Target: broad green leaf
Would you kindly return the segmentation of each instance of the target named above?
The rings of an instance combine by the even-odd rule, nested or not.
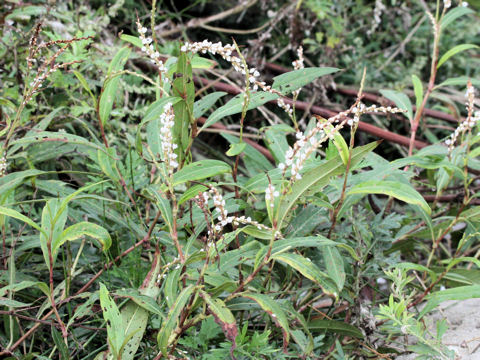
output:
[[[121,360],[133,360],[142,340],[148,321],[148,311],[133,301],[128,301],[126,305],[122,307],[121,312],[122,326],[125,336],[123,346]]]
[[[412,82],[414,87],[414,91],[416,99],[416,103],[417,111],[421,106],[421,104],[423,100],[423,86],[421,81],[417,76],[413,74],[412,77]]]
[[[0,297],[4,297],[7,293],[7,291],[11,291],[15,292],[20,291],[24,289],[34,287],[38,287],[45,295],[49,296],[50,292],[48,287],[45,283],[41,282],[33,281],[21,281],[21,282],[13,284],[8,285],[4,287],[0,288]],[[47,290],[46,292],[44,291]]]
[[[173,95],[183,99],[173,105],[173,109],[175,114],[175,118],[174,125],[172,130],[174,142],[178,145],[178,150],[176,151],[180,164],[184,156],[185,156],[184,151],[188,146],[190,138],[189,133],[190,124],[194,121],[193,112],[195,89],[192,77],[192,69],[190,56],[185,53],[181,53],[177,60],[177,66],[172,86],[173,91]]]
[[[266,129],[264,139],[265,143],[270,151],[270,152],[277,162],[285,162],[285,154],[289,147],[286,137],[287,133],[295,131],[292,128],[275,125],[276,126],[271,126]]]
[[[165,314],[154,298],[146,295],[142,295],[138,290],[134,289],[123,289],[115,292],[116,295],[122,297],[131,299],[135,303],[139,306],[151,313],[158,315],[163,318]]]
[[[175,301],[170,309],[166,321],[162,325],[157,337],[158,344],[160,349],[162,353],[166,356],[168,351],[169,340],[177,326],[179,316],[181,312],[184,308],[187,302],[192,294],[196,288],[192,285],[189,285],[181,291],[181,293],[176,297]]]
[[[348,191],[347,195],[352,194],[382,194],[390,196],[407,203],[421,206],[428,214],[431,214],[431,210],[428,204],[418,192],[411,186],[403,183],[391,181],[369,181],[358,184],[353,187]]]
[[[53,260],[53,264],[55,264],[57,253],[57,244],[61,241],[62,233],[64,230],[68,214],[68,206],[62,207],[61,204],[61,199],[49,199],[46,203],[42,211],[42,215],[41,224],[42,228],[48,236],[45,236],[42,232],[40,235],[40,243],[44,258],[48,268],[50,265],[50,261],[47,244],[50,243]]]
[[[106,229],[96,224],[88,222],[81,222],[71,226],[64,230],[59,239],[59,241],[52,246],[52,252],[56,252],[61,245],[67,241],[72,241],[80,238],[84,236],[88,236],[93,238],[97,240],[101,243],[103,252],[109,249],[111,245],[112,241],[110,235]]]
[[[311,260],[297,254],[287,253],[280,253],[272,256],[272,260],[273,259],[291,267],[296,270],[304,276],[314,282],[320,285],[325,293],[332,295],[337,298],[338,295],[337,290],[335,285],[330,279],[328,275],[320,270]]]
[[[440,84],[435,87],[439,88],[443,86],[452,86],[459,85],[465,87],[466,87],[467,84],[469,80],[471,81],[474,86],[479,87],[480,87],[480,79],[470,78],[466,76],[462,76],[460,77],[450,78],[446,80]]]
[[[0,178],[0,194],[5,194],[10,191],[14,190],[17,186],[23,183],[28,178],[40,175],[45,174],[45,172],[41,170],[31,169],[30,170],[18,171],[19,172],[10,173]]]
[[[346,276],[344,266],[343,258],[337,248],[329,246],[324,246],[326,247],[322,247],[322,253],[327,273],[337,286],[339,293],[342,290],[344,285]]]
[[[207,120],[201,128],[200,131],[204,129],[209,127],[223,118],[230,115],[241,113],[243,108],[244,100],[244,93],[240,93],[224,105],[222,107],[218,108],[209,116]],[[273,93],[259,91],[251,94],[250,101],[247,109],[250,110],[260,106],[270,101],[278,98],[278,94],[271,94]]]
[[[270,240],[272,237],[272,231],[269,229],[260,228],[260,229],[256,226],[251,225],[247,225],[247,226],[240,227],[237,231],[238,232],[243,232],[258,239]]]
[[[324,320],[316,319],[308,322],[308,328],[313,332],[320,330],[321,331],[333,332],[336,333],[352,337],[360,338],[364,337],[363,333],[357,328],[354,326],[342,321],[330,320]]]
[[[115,75],[115,72],[122,70],[130,54],[130,48],[124,47],[118,51],[110,63],[107,74],[107,78],[102,89],[99,101],[99,116],[102,123],[104,126],[108,119],[112,110],[115,99],[115,96],[118,89],[120,77]]]
[[[209,188],[203,185],[199,184],[194,184],[196,185],[191,186],[183,193],[181,197],[178,201],[178,205],[180,205],[193,198],[197,196],[198,194],[203,192],[209,190]]]
[[[191,60],[191,65],[193,69],[211,69],[216,66],[216,62],[213,60],[198,56],[199,55],[194,55],[192,59]]]
[[[235,318],[232,313],[228,308],[223,301],[217,298],[215,299],[211,298],[209,294],[201,290],[199,294],[202,297],[207,305],[210,312],[213,316],[215,318],[215,322],[220,325],[227,339],[232,342],[231,353],[232,353],[236,346],[236,342],[235,340],[238,334],[238,329]]]
[[[445,15],[441,21],[440,28],[442,30],[446,28],[449,24],[453,22],[460,17],[465,15],[467,14],[474,13],[474,11],[468,7],[458,6],[448,11]]]
[[[478,48],[479,46],[472,44],[462,44],[454,47],[448,51],[443,55],[442,56],[438,62],[437,67],[437,69],[451,57],[463,51],[470,50],[468,49]]]
[[[106,322],[107,332],[109,347],[116,358],[117,358],[120,351],[125,338],[125,334],[123,326],[123,321],[121,315],[117,306],[114,301],[110,296],[107,289],[103,283],[100,283],[100,292],[99,290],[100,304],[103,312],[103,316]]]
[[[284,95],[289,93],[302,87],[320,77],[326,75],[331,74],[340,70],[340,69],[329,67],[311,67],[302,69],[294,70],[274,77],[274,81],[272,87],[273,89],[278,91]]]
[[[14,308],[24,307],[28,307],[32,305],[32,303],[26,303],[18,301],[11,299],[0,297],[0,306],[4,306]]]
[[[46,236],[48,236],[47,235],[43,229],[29,218],[25,216],[17,211],[12,209],[0,206],[0,214],[3,215],[14,218],[23,222],[31,226],[42,233]]]
[[[205,96],[199,100],[194,103],[193,112],[194,118],[196,119],[200,117],[214,105],[217,100],[227,94],[226,92],[214,92]]]
[[[248,298],[255,301],[273,320],[276,325],[282,329],[283,339],[283,346],[284,350],[288,346],[290,333],[287,316],[279,304],[269,296],[261,294],[251,293],[243,293],[242,297]]]
[[[420,317],[422,317],[426,314],[434,309],[441,303],[445,301],[452,300],[465,300],[475,298],[480,298],[480,285],[472,285],[470,286],[462,286],[445,290],[434,292],[426,296],[427,302],[425,306],[420,313]]]
[[[395,103],[396,106],[401,109],[406,111],[405,116],[411,121],[413,118],[413,111],[411,102],[407,95],[403,93],[398,91],[388,90],[380,90],[380,93],[386,98],[390,100]]]
[[[23,145],[46,142],[49,141],[60,142],[85,146],[91,148],[105,152],[106,152],[105,147],[90,142],[84,138],[79,136],[60,132],[55,132],[43,131],[31,136],[26,136],[13,141],[9,144],[13,145],[18,144]]]
[[[344,173],[345,167],[340,156],[339,156],[322,164],[305,173],[301,179],[295,182],[290,193],[285,198],[282,202],[277,215],[278,224],[282,225],[285,218],[292,207],[296,204],[298,199],[307,191],[314,186],[319,191],[329,183],[331,177],[339,175]],[[374,142],[354,149],[353,148],[351,158],[351,168],[357,164],[380,143],[378,142]]]
[[[144,45],[142,44],[142,40],[137,36],[128,35],[126,34],[122,34],[120,37],[121,40],[128,42],[141,49]]]
[[[159,209],[165,222],[168,226],[169,230],[171,231],[173,227],[173,220],[171,207],[170,202],[167,198],[166,194],[157,186],[153,185],[154,186],[149,186],[143,191],[152,196],[155,203]]]
[[[5,20],[14,19],[14,20],[25,19],[25,17],[31,18],[29,17],[32,16],[39,16],[44,14],[48,11],[46,6],[38,6],[30,5],[28,6],[20,6],[15,9],[5,17]]]
[[[230,172],[231,170],[230,166],[223,161],[215,160],[209,160],[207,159],[194,162],[184,167],[173,175],[173,185],[178,185],[186,182],[195,180],[199,180]]]
[[[106,152],[98,150],[97,153],[97,162],[102,170],[109,178],[115,182],[118,182],[119,180],[118,172],[115,159],[116,157],[116,152],[114,148],[106,148]]]
[[[240,142],[242,143],[236,143],[230,144],[229,150],[226,153],[227,156],[236,156],[243,152],[247,144],[244,142]]]

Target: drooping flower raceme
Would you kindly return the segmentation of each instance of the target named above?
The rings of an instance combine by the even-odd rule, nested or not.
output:
[[[346,124],[353,126],[358,124],[361,115],[368,113],[400,113],[405,111],[395,107],[388,106],[388,107],[372,105],[367,107],[362,102],[345,111],[341,112],[325,121],[318,121],[315,127],[313,127],[307,135],[301,132],[296,132],[296,141],[293,146],[288,149],[285,154],[285,163],[279,163],[278,168],[282,170],[282,176],[285,176],[287,170],[291,168],[291,176],[290,181],[291,183],[302,178],[300,172],[302,170],[306,161],[313,152],[324,142],[329,139],[333,139],[334,134],[340,130]],[[353,114],[353,118],[348,117]]]
[[[475,89],[469,80],[467,85],[467,89],[465,94],[466,100],[467,117],[455,130],[445,142],[448,147],[450,153],[452,152],[458,139],[459,135],[471,130],[480,120],[480,111],[474,111]]]
[[[6,172],[7,168],[7,161],[5,156],[1,156],[3,157],[0,157],[0,177],[4,176]]]
[[[174,124],[174,115],[173,108],[171,103],[167,103],[164,108],[164,110],[160,117],[160,121],[161,125],[160,133],[161,145],[163,158],[167,171],[169,177],[173,176],[174,169],[178,167],[177,156],[175,150],[178,146],[174,141],[172,132]]]
[[[148,55],[153,63],[156,65],[160,73],[163,75],[162,78],[163,81],[168,82],[169,80],[167,76],[166,77],[167,72],[167,68],[165,66],[163,62],[160,58],[160,52],[156,51],[153,44],[152,45],[153,39],[146,36],[147,31],[148,31],[146,27],[143,27],[141,23],[137,19],[137,25],[140,39],[142,42],[142,51]]]
[[[257,78],[261,74],[254,68],[248,68],[240,58],[232,54],[236,50],[234,45],[229,44],[223,45],[221,42],[213,43],[207,40],[205,40],[201,42],[190,43],[186,43],[181,47],[181,51],[184,52],[190,51],[193,53],[200,53],[204,54],[208,52],[214,55],[218,54],[225,60],[232,64],[235,71],[239,72],[244,75],[248,77],[248,81],[252,86],[252,90],[258,90],[258,85],[256,84]]]

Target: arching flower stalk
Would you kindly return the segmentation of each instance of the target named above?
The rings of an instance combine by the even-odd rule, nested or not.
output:
[[[480,120],[480,111],[474,111],[475,89],[470,81],[468,81],[467,88],[465,95],[466,99],[466,104],[467,116],[463,122],[458,126],[445,142],[446,145],[448,146],[449,154],[450,155],[454,148],[459,136],[464,134],[466,132],[470,132],[473,128]]]
[[[282,176],[285,177],[286,172],[290,167],[291,171],[290,185],[294,182],[302,177],[300,173],[303,168],[306,161],[314,151],[316,151],[322,143],[329,139],[333,139],[335,133],[342,129],[346,124],[352,127],[357,126],[361,116],[366,113],[401,113],[405,110],[389,106],[385,107],[383,106],[379,107],[375,105],[367,106],[359,102],[346,111],[341,112],[327,120],[317,122],[316,126],[312,128],[307,135],[300,131],[296,133],[296,141],[293,146],[288,149],[285,154],[285,163],[279,163],[278,168],[282,170]],[[283,192],[286,193],[287,189],[286,187]],[[353,114],[353,118],[348,117]]]
[[[139,37],[142,42],[142,46],[141,50],[151,59],[152,63],[156,65],[163,81],[165,82],[169,82],[169,79],[167,75],[167,69],[163,62],[160,58],[160,54],[155,48],[153,44],[153,38],[145,36],[148,30],[145,26],[144,28],[137,17],[137,26],[139,34]]]

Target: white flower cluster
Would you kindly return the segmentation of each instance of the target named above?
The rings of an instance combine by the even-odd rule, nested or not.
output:
[[[157,66],[160,73],[166,75],[167,70],[163,62],[160,58],[160,52],[156,51],[153,44],[152,45],[153,39],[150,37],[146,37],[147,28],[142,26],[137,19],[137,25],[139,34],[139,38],[141,39],[143,46],[142,51],[148,55],[153,63]],[[169,80],[167,76],[163,76],[162,79],[163,81],[168,82]]]
[[[368,36],[372,35],[381,23],[381,17],[382,13],[386,10],[386,8],[382,1],[383,0],[376,0],[375,3],[375,7],[373,11],[373,21],[370,29],[366,31]]]
[[[190,51],[193,53],[202,53],[204,54],[208,52],[214,55],[218,54],[225,60],[232,64],[233,68],[238,72],[248,77],[248,81],[252,86],[252,90],[257,90],[258,86],[256,83],[258,78],[261,74],[254,68],[248,68],[240,58],[234,55],[232,55],[235,50],[235,46],[230,44],[222,45],[222,42],[213,43],[207,40],[200,42],[190,43],[186,43],[181,47],[181,51],[184,52]]]
[[[451,0],[443,0],[445,10],[446,9],[447,9],[451,7]]]
[[[293,65],[295,70],[303,69],[304,67],[304,66],[303,47],[301,46],[297,49],[297,53],[298,59],[292,62],[292,66]]]
[[[466,1],[463,1],[461,4],[462,7],[468,7],[469,5],[470,4]]]
[[[372,105],[367,107],[364,103],[360,103],[348,110],[341,112],[325,121],[318,121],[315,127],[311,129],[309,133],[305,135],[301,132],[296,132],[296,141],[293,146],[288,149],[285,154],[285,163],[279,163],[278,168],[283,171],[282,175],[284,176],[288,168],[291,167],[291,177],[290,181],[293,182],[302,178],[300,172],[303,168],[305,162],[309,157],[322,143],[328,139],[332,139],[335,133],[339,131],[346,123],[351,126],[358,123],[362,114],[369,113],[399,113],[405,111],[398,108],[389,106],[388,107]],[[353,113],[353,119],[347,117]],[[332,127],[336,122],[339,125]]]
[[[177,156],[175,150],[178,146],[174,141],[172,131],[174,124],[174,114],[172,105],[173,104],[169,103],[165,105],[164,110],[160,117],[160,121],[161,125],[160,134],[161,144],[163,155],[163,159],[166,165],[169,176],[173,176],[174,169],[178,167]]]
[[[286,104],[282,98],[279,98],[277,101],[277,105],[281,108],[288,114],[290,118],[293,116],[293,108],[288,104]]]
[[[214,232],[221,232],[226,225],[232,224],[237,227],[239,224],[250,225],[256,226],[259,229],[269,229],[264,225],[251,219],[251,217],[239,216],[241,217],[232,216],[228,216],[228,212],[225,207],[225,201],[221,195],[216,188],[212,187],[211,186],[210,190],[197,195],[197,200],[204,204],[208,204],[210,197],[213,199],[213,204],[218,215],[218,222],[213,226]],[[211,236],[212,235],[211,231],[208,231],[208,235]]]
[[[4,156],[0,158],[0,177],[4,176],[6,172],[7,168],[7,161],[5,156]]]
[[[266,189],[265,192],[265,198],[268,203],[269,203],[271,208],[273,208],[275,199],[276,198],[279,196],[279,192],[275,190],[275,187],[271,184],[269,184]]]
[[[468,82],[467,89],[465,94],[466,100],[466,106],[468,114],[466,118],[455,130],[445,142],[449,149],[449,152],[453,151],[456,142],[460,134],[470,130],[480,121],[480,111],[473,112],[474,106],[475,90],[471,82]]]

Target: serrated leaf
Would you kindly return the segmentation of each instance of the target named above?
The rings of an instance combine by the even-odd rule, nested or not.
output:
[[[276,325],[282,329],[283,339],[283,347],[285,351],[289,343],[290,331],[287,316],[279,304],[274,300],[267,295],[252,293],[245,293],[241,296],[255,301],[273,320]]]
[[[173,179],[173,186],[178,185],[189,181],[205,179],[225,173],[232,171],[230,167],[227,163],[217,160],[202,160],[189,164],[174,174]]]
[[[396,106],[401,109],[406,111],[407,112],[403,114],[411,121],[413,118],[413,111],[411,102],[407,95],[403,93],[398,91],[388,90],[380,90],[380,93],[386,98],[390,100],[395,103]]]
[[[438,62],[437,67],[437,69],[448,60],[448,59],[457,54],[464,51],[475,48],[479,48],[479,46],[472,44],[462,44],[454,47],[448,51],[443,55],[442,56]]]
[[[314,282],[320,285],[324,291],[326,293],[335,297],[339,296],[338,295],[337,290],[335,284],[330,280],[329,276],[318,268],[311,260],[307,259],[302,256],[297,254],[287,253],[278,254],[272,255],[272,259],[273,259],[291,267],[296,270],[304,276]]]
[[[192,284],[184,288],[175,300],[170,309],[166,321],[162,325],[157,337],[157,341],[160,349],[162,353],[166,356],[168,351],[169,340],[173,332],[177,326],[178,318],[180,314],[193,292],[196,288]]]
[[[304,86],[308,84],[318,78],[325,75],[331,74],[340,70],[340,69],[329,67],[311,67],[302,69],[294,70],[274,77],[274,81],[272,87],[273,89],[278,91],[283,94],[287,94]]]
[[[431,210],[428,204],[418,192],[411,186],[403,183],[390,181],[368,181],[356,185],[349,190],[347,194],[382,194],[390,196],[407,203],[421,206],[428,214],[431,214]]]

